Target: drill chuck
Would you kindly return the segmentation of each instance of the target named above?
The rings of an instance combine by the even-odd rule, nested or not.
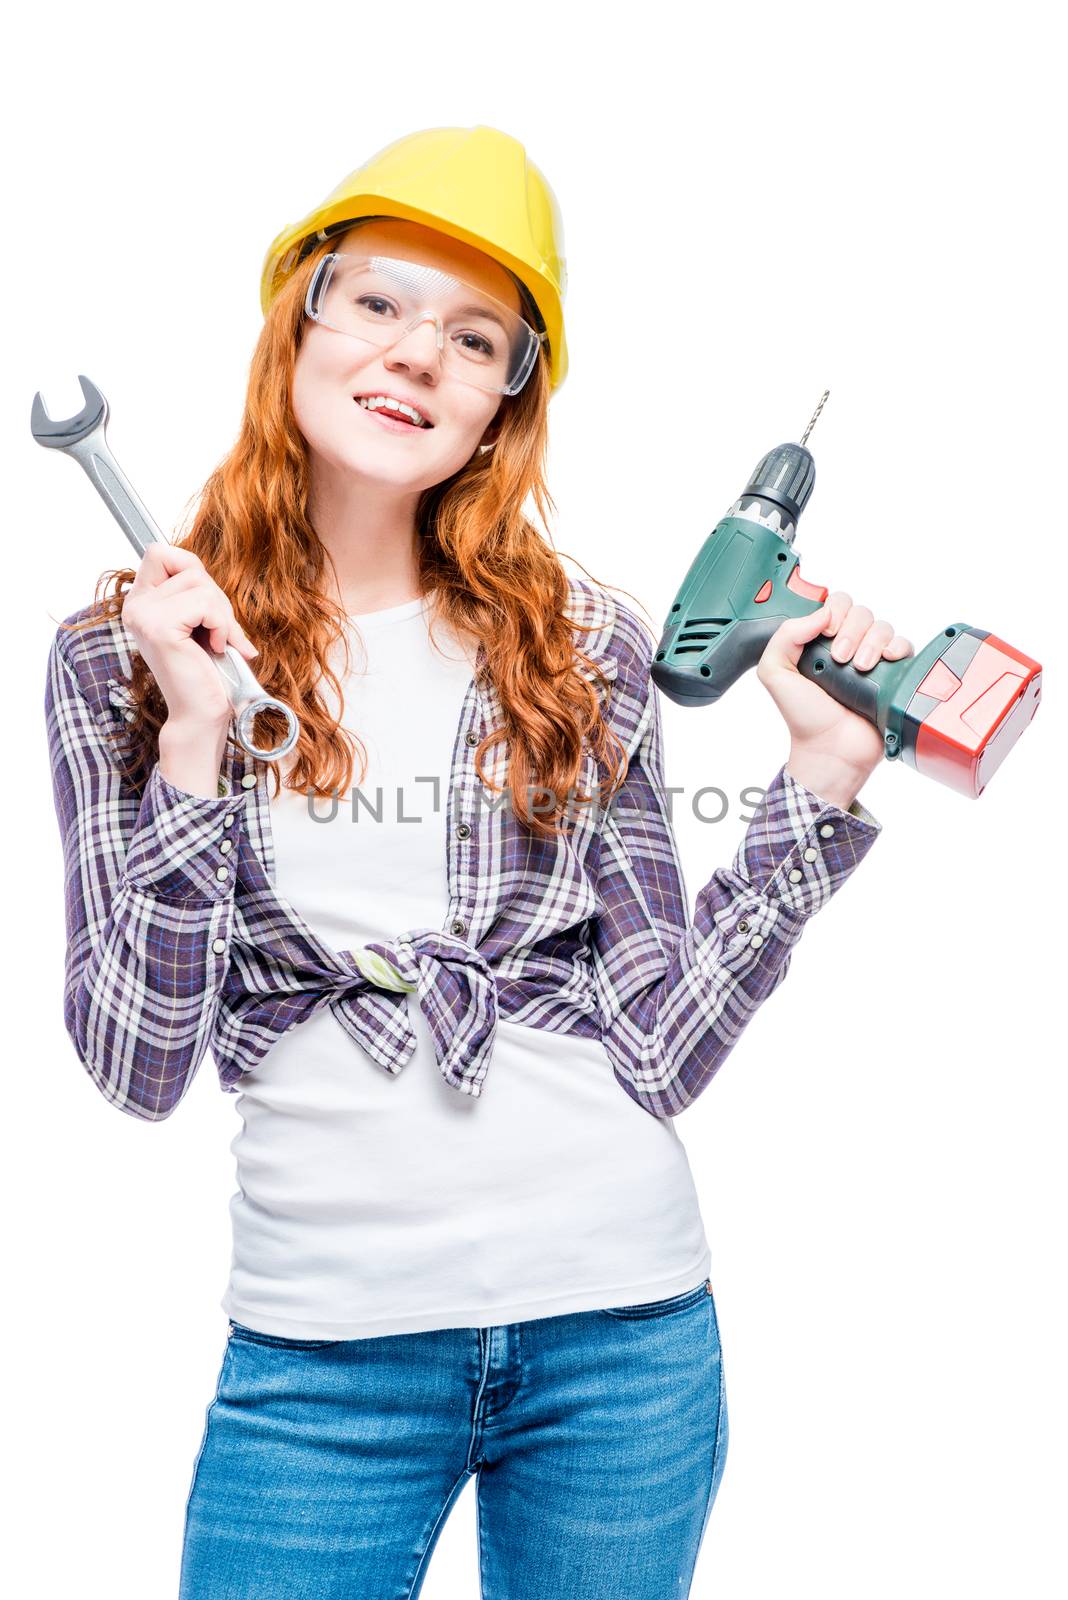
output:
[[[768,452],[753,471],[738,504],[743,504],[754,496],[779,512],[779,521],[785,533],[788,523],[790,538],[796,529],[796,524],[813,491],[815,478],[814,458],[805,446],[794,443],[784,443]]]

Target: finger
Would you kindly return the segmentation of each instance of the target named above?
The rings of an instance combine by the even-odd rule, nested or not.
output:
[[[894,636],[893,626],[884,620],[874,622],[862,637],[853,655],[853,665],[860,670],[870,669],[881,657],[885,646]]]
[[[229,633],[236,625],[230,605],[225,596],[220,593],[219,597],[212,596],[209,604],[204,608],[203,625],[207,632],[209,649],[216,654],[223,654]]]
[[[203,564],[195,553],[180,546],[173,545],[165,541],[154,541],[148,545],[140,562],[130,592],[136,589],[148,589],[157,587],[169,577],[190,568],[203,568]]]
[[[232,609],[225,595],[217,589],[204,590],[201,584],[195,582],[185,587],[171,591],[166,583],[156,592],[158,597],[155,606],[156,626],[166,633],[171,630],[192,631],[201,626],[208,632],[219,629],[224,639],[234,621]]]
[[[764,671],[769,668],[795,668],[805,644],[816,637],[829,620],[829,609],[826,605],[802,616],[785,619],[769,639],[758,665],[758,677],[763,678]]]
[[[892,659],[901,659],[914,654],[914,646],[910,640],[902,636],[895,634],[883,650],[883,656]]]
[[[171,625],[181,624],[192,629],[201,625],[209,630],[209,648],[216,653],[223,653],[228,642],[232,642],[248,659],[259,653],[241,626],[224,592],[196,568],[187,568],[168,578],[153,591],[155,600],[169,604],[183,595],[198,594],[201,613],[199,620],[193,620],[197,605],[183,604],[176,610],[168,611],[167,618]]]
[[[170,577],[153,591],[153,602],[168,606],[177,603],[177,610],[168,610],[167,614],[172,620],[177,619],[189,627],[239,627],[227,595],[202,571],[192,567]]]
[[[218,626],[212,636],[213,640],[212,648],[222,654],[229,645],[233,645],[247,660],[259,655],[258,649],[251,640],[230,607],[230,621]]]
[[[217,654],[223,653],[228,643],[232,643],[248,659],[258,654],[258,650],[243,628],[224,592],[216,588],[212,593],[208,604],[204,606],[203,625],[211,630],[209,637],[209,647]]]
[[[164,577],[158,582],[136,593],[133,585],[125,595],[122,617],[133,632],[142,634],[148,641],[156,641],[168,630],[180,624],[193,625],[188,623],[188,602],[183,602],[182,597],[200,588],[204,581],[203,574],[195,568],[185,567],[180,572]]]
[[[204,584],[205,575],[196,568],[187,567],[162,579],[155,587],[153,591],[154,598],[165,600],[177,595],[199,587]]]
[[[138,602],[144,609],[137,619],[138,626],[148,639],[160,639],[175,632],[191,631],[200,623],[212,593],[210,588],[205,591],[203,574],[192,568],[186,568],[146,591],[144,597]]]
[[[874,621],[873,613],[866,607],[853,605],[843,620],[837,632],[831,647],[832,658],[841,663],[850,659],[860,639]]]
[[[213,608],[205,617],[205,626],[210,627],[209,642],[210,647],[216,654],[223,654],[228,644],[233,644],[247,660],[259,654],[258,650],[241,625],[224,593],[220,592],[221,603],[217,610]]]
[[[826,604],[829,609],[829,622],[820,630],[829,636],[835,634],[849,611],[852,604],[851,596],[846,591],[834,591],[828,595]]]

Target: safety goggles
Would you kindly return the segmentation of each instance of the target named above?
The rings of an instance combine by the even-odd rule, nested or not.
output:
[[[517,395],[528,379],[547,336],[496,298],[443,271],[414,261],[337,251],[322,257],[309,285],[304,312],[322,326],[383,349],[393,348],[426,319],[435,324],[437,350],[444,369],[457,379],[490,393]]]

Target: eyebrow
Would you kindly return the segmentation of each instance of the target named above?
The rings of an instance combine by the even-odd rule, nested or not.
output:
[[[504,332],[508,332],[508,326],[500,316],[488,306],[475,304],[471,304],[460,308],[455,314],[459,316],[480,316],[496,322]]]
[[[454,314],[458,316],[480,316],[493,321],[507,334],[510,330],[503,318],[490,307],[484,304],[472,303],[459,308]],[[522,314],[517,312],[512,315],[524,322]],[[374,258],[367,258],[369,262]]]

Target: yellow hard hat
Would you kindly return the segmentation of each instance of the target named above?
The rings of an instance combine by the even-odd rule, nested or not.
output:
[[[264,313],[302,257],[332,227],[375,214],[421,222],[486,253],[517,277],[529,292],[544,323],[549,345],[551,391],[563,383],[568,363],[563,317],[566,276],[562,221],[555,194],[520,142],[491,126],[469,128],[435,128],[416,132],[389,144],[348,175],[329,196],[299,223],[287,225],[272,243],[265,258],[261,282],[261,304]]]

